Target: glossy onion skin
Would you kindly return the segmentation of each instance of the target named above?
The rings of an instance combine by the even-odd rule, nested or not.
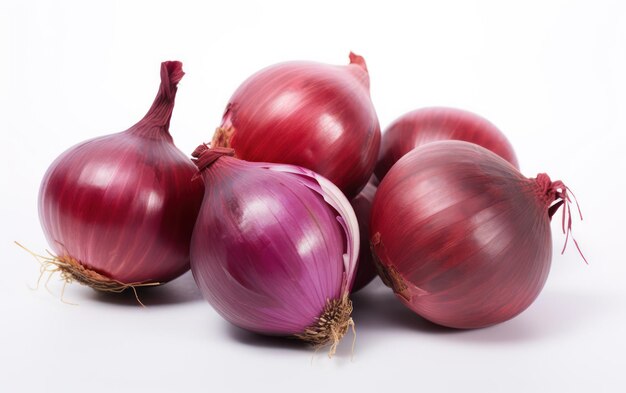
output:
[[[383,134],[380,152],[375,171],[377,179],[382,180],[391,167],[404,155],[415,148],[431,142],[443,140],[460,140],[477,144],[499,155],[517,168],[519,167],[517,158],[512,146],[504,134],[492,123],[478,115],[461,109],[442,107],[431,107],[414,110],[403,115],[390,124]]]
[[[345,221],[351,221],[356,232],[356,243],[347,238],[337,214],[321,196],[303,184],[300,174],[286,173],[281,169],[268,169],[273,164],[250,163],[223,155],[202,172],[206,188],[203,202],[194,231],[191,246],[191,266],[194,277],[203,295],[222,317],[237,326],[260,334],[287,336],[303,333],[321,315],[328,300],[338,299],[350,290],[353,283],[357,252],[348,251],[351,257],[344,256],[347,241],[358,248],[358,229],[353,211]],[[349,203],[337,188],[332,186],[349,207]]]
[[[373,172],[380,145],[380,127],[369,93],[369,76],[362,56],[350,54],[351,63],[346,66],[336,66],[310,62],[290,62],[277,64],[264,69],[251,76],[235,91],[228,104],[220,128],[233,128],[233,133],[229,140],[218,143],[214,138],[213,147],[225,146],[234,148],[237,157],[248,161],[286,163],[308,168],[330,180],[339,187],[349,199],[357,195],[367,182]]]
[[[44,176],[39,193],[39,217],[48,242],[57,255],[72,257],[84,266],[108,278],[123,283],[166,282],[189,270],[189,246],[193,228],[203,195],[202,180],[190,181],[197,171],[191,160],[175,147],[167,130],[177,81],[170,81],[174,86],[162,86],[154,106],[142,121],[127,131],[93,139],[79,144],[66,151],[54,161]],[[181,78],[183,73],[179,62],[165,62],[166,79],[179,69]]]
[[[352,289],[352,293],[357,292],[371,282],[377,275],[376,267],[375,267],[369,239],[369,226],[370,222],[372,205],[376,191],[376,187],[371,180],[357,196],[350,201],[357,217],[361,239],[360,244],[359,258],[355,281]]]
[[[448,141],[429,144],[409,152],[397,162],[380,184],[372,207],[371,239],[383,278],[405,305],[423,317],[437,324],[457,328],[479,328],[499,323],[512,318],[527,308],[539,294],[548,276],[552,253],[549,206],[552,201],[542,193],[535,179],[524,178],[511,164],[481,146],[459,141]]]

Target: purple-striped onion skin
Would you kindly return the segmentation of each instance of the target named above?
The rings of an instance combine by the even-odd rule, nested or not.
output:
[[[355,281],[352,290],[353,293],[361,289],[371,282],[377,275],[369,240],[369,227],[372,205],[376,191],[376,187],[372,181],[374,177],[368,183],[360,193],[353,199],[350,202],[355,212],[359,224],[360,240],[360,246],[358,266]]]
[[[311,62],[286,62],[267,67],[248,78],[234,93],[228,104],[220,126],[213,138],[212,147],[233,147],[236,157],[249,161],[285,163],[308,168],[332,181],[349,198],[355,197],[365,185],[373,172],[380,145],[380,127],[369,93],[369,76],[363,57],[351,53],[349,66],[336,66]]]
[[[539,294],[548,276],[552,253],[550,219],[561,203],[569,201],[562,181],[551,182],[547,175],[541,174],[535,179],[526,178],[511,164],[495,154],[477,145],[459,141],[445,141],[427,144],[408,153],[394,165],[379,185],[372,208],[371,238],[381,276],[405,305],[423,317],[437,324],[457,328],[479,328],[499,323],[514,317],[527,308]]]
[[[519,167],[517,158],[512,146],[504,134],[494,125],[484,118],[471,112],[455,108],[439,107],[429,107],[415,110],[404,114],[387,127],[383,134],[380,152],[375,171],[377,179],[382,180],[391,167],[404,155],[415,148],[431,142],[445,140],[459,140],[477,144],[491,151],[505,159],[518,169]]]
[[[126,131],[85,141],[67,150],[52,163],[42,181],[39,194],[39,217],[48,242],[61,261],[70,258],[106,279],[125,284],[164,282],[174,279],[189,269],[189,248],[193,227],[203,194],[202,181],[190,181],[197,171],[191,160],[175,147],[168,130],[178,82],[184,75],[181,62],[164,62],[161,66],[161,86],[151,109],[141,121]]]
[[[208,149],[201,147],[194,152],[205,183],[205,194],[193,235],[191,246],[191,268],[195,279],[203,295],[219,314],[234,325],[261,334],[285,336],[301,335],[310,327],[315,325],[330,300],[339,300],[348,294],[353,284],[359,245],[358,224],[349,203],[338,189],[327,180],[308,170],[290,165],[246,162],[230,156],[233,150],[224,148]]]

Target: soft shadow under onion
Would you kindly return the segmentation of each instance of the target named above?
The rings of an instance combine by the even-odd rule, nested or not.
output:
[[[420,317],[408,309],[400,302],[389,288],[385,287],[378,277],[371,284],[359,292],[352,295],[353,305],[354,305],[353,316],[359,328],[358,334],[360,339],[364,336],[370,336],[372,332],[387,334],[387,330],[411,330],[417,333],[424,332],[434,334],[444,334],[461,332],[460,330],[449,328],[432,323],[425,319]]]
[[[255,347],[284,349],[296,351],[303,351],[310,352],[310,346],[303,341],[299,340],[276,336],[268,336],[259,334],[245,330],[225,321],[223,325],[228,337],[239,343]]]
[[[187,272],[179,278],[158,287],[136,287],[137,295],[131,290],[126,290],[120,293],[107,293],[95,290],[90,292],[89,298],[94,299],[100,302],[121,306],[141,307],[137,300],[137,297],[145,307],[165,306],[196,302],[203,302],[202,296],[194,281],[191,272]]]
[[[355,322],[359,328],[357,332],[359,343],[358,348],[366,348],[376,341],[383,341],[393,332],[413,332],[417,336],[427,335],[435,339],[441,338],[448,341],[481,345],[488,344],[500,345],[509,343],[524,343],[568,335],[585,328],[590,322],[608,314],[609,310],[614,310],[617,305],[607,296],[570,291],[546,290],[527,312],[505,323],[481,329],[455,329],[437,325],[413,313],[399,301],[389,288],[386,288],[378,278],[369,286],[352,297],[354,308],[353,315]]]
[[[326,358],[328,354],[327,347],[321,347],[316,349],[314,353],[311,353],[311,345],[301,340],[277,336],[268,336],[259,334],[242,329],[229,323],[223,323],[225,332],[229,339],[241,344],[252,347],[260,348],[264,350],[273,349],[280,351],[305,352],[312,356],[311,362],[318,358],[322,359]],[[355,341],[352,331],[349,331],[347,339],[342,340],[337,349],[337,351],[333,354],[333,358],[352,359],[357,356],[360,349],[358,342],[358,333]],[[351,348],[354,341],[355,347]]]

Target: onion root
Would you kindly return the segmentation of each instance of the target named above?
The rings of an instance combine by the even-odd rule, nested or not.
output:
[[[356,337],[355,325],[351,315],[353,309],[351,300],[348,297],[348,293],[345,293],[341,299],[327,300],[327,303],[322,314],[313,325],[309,327],[301,334],[296,334],[295,337],[311,344],[316,348],[320,348],[330,344],[328,355],[330,359],[334,356],[339,342],[351,327],[354,336],[353,343],[353,350]]]
[[[41,265],[39,283],[44,274],[48,273],[51,276],[58,272],[64,284],[63,291],[68,283],[77,282],[98,291],[105,292],[121,293],[127,289],[132,290],[138,303],[143,307],[146,307],[140,300],[137,293],[136,288],[141,287],[161,285],[159,282],[145,282],[125,283],[111,279],[93,270],[87,268],[74,258],[70,256],[56,256],[48,251],[48,256],[41,255],[34,252],[17,242],[14,242],[20,247],[33,256]],[[63,292],[60,299],[63,301]]]

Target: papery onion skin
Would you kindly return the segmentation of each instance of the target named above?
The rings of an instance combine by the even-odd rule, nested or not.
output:
[[[151,109],[141,121],[126,131],[88,140],[72,147],[60,155],[48,169],[42,181],[39,194],[39,217],[49,245],[61,260],[70,258],[107,279],[123,284],[162,283],[174,279],[189,269],[189,247],[193,227],[203,194],[202,180],[190,181],[197,171],[194,164],[174,145],[168,130],[178,83],[184,74],[181,62],[172,61],[161,64],[161,86]]]
[[[419,109],[406,113],[391,123],[385,130],[383,134],[379,156],[376,166],[375,173],[378,180],[382,180],[391,167],[404,155],[415,148],[431,142],[443,140],[459,140],[477,144],[497,154],[519,169],[518,161],[512,146],[504,134],[494,125],[484,118],[471,112],[455,108],[441,107],[428,107]]]
[[[305,167],[327,178],[340,188],[349,199],[357,195],[367,182],[373,172],[380,145],[380,125],[369,94],[369,76],[363,57],[351,53],[349,66],[336,66],[311,62],[286,62],[267,67],[248,78],[234,93],[228,104],[220,126],[213,137],[212,147],[230,147],[235,149],[236,157],[250,161],[284,163]]]
[[[527,308],[539,294],[548,276],[552,254],[550,219],[559,203],[549,207],[559,199],[558,182],[551,182],[547,175],[541,174],[535,179],[526,178],[502,158],[477,145],[458,141],[447,141],[428,144],[409,152],[397,162],[384,178],[377,191],[372,210],[371,239],[381,276],[405,305],[423,317],[437,324],[455,328],[479,328],[499,323],[514,317]]]
[[[317,183],[315,175],[303,169],[282,164],[251,163],[231,157],[227,149],[219,148],[202,151],[201,147],[194,152],[206,186],[204,199],[193,234],[191,249],[191,266],[194,277],[205,298],[225,319],[237,326],[261,334],[300,337],[323,313],[329,301],[342,299],[348,294],[354,279],[359,239],[356,218],[348,202],[338,189],[329,182],[325,184]],[[322,194],[329,191],[335,195],[348,212],[342,214],[331,207]],[[320,194],[311,188],[319,188]]]
[[[359,260],[354,285],[352,288],[352,294],[363,288],[373,280],[377,275],[376,267],[374,263],[369,238],[369,226],[371,215],[371,211],[372,205],[376,191],[376,187],[372,182],[372,178],[359,194],[353,199],[350,202],[355,212],[359,224],[360,240]]]

